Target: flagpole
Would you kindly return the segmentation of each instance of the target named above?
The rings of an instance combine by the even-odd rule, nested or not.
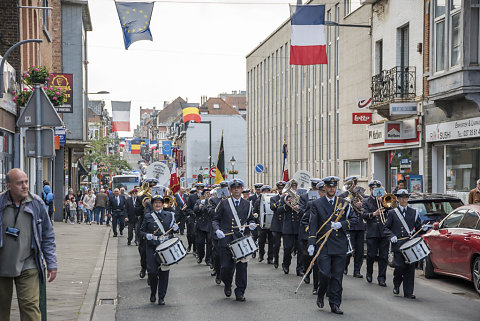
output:
[[[284,137],[284,142],[282,148],[283,152],[282,152],[284,156],[283,159],[283,164],[282,169],[281,180],[283,180],[285,168],[286,158],[286,151],[285,147],[286,143],[286,139]]]

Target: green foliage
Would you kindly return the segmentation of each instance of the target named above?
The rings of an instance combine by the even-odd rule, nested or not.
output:
[[[25,83],[31,86],[31,85],[36,84],[45,84],[49,79],[50,81],[50,74],[45,66],[31,66],[23,75],[23,76]]]
[[[88,164],[95,162],[97,163],[99,167],[105,166],[109,168],[113,173],[121,173],[122,170],[130,170],[132,169],[129,163],[125,159],[121,158],[119,154],[107,155],[107,146],[115,144],[115,139],[107,137],[102,137],[100,138],[89,142],[90,147],[87,150],[86,156],[84,158],[85,163]]]

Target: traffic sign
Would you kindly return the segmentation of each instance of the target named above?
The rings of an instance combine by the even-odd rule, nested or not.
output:
[[[264,171],[264,167],[263,165],[259,163],[259,164],[256,165],[255,170],[257,173],[262,173]]]
[[[103,175],[99,173],[98,175],[97,173],[97,178],[100,179],[102,179]]]
[[[20,116],[17,123],[17,127],[32,127],[36,126],[36,107],[41,108],[42,121],[41,126],[50,126],[55,127],[64,126],[63,122],[44,91],[42,87],[36,87],[31,96]],[[40,95],[40,106],[37,106],[37,96]]]
[[[25,137],[25,151],[27,157],[34,157],[39,156],[49,158],[54,157],[55,153],[54,142],[54,133],[53,129],[49,128],[42,128],[41,131],[41,142],[36,141],[36,130],[32,129],[27,129]],[[41,155],[36,155],[36,148],[39,143],[41,143],[42,148],[41,149]]]
[[[216,167],[212,167],[212,169],[211,167],[209,173],[211,177],[215,177],[216,173]]]

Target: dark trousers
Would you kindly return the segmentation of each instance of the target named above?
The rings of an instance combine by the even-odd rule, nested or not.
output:
[[[237,296],[244,295],[247,285],[247,263],[240,262],[236,263],[235,262],[230,251],[227,247],[219,246],[220,251],[221,271],[221,279],[223,283],[227,286],[231,286],[233,279],[233,275],[235,272],[235,286],[236,284],[235,295]]]
[[[179,230],[181,234],[184,234],[185,229],[185,225],[186,221],[185,215],[182,210],[178,212]]]
[[[311,263],[313,259],[313,256],[308,255],[308,246],[309,248],[308,240],[300,240],[302,241],[303,251],[303,271],[306,272]],[[308,275],[309,277],[312,273],[313,275],[313,289],[317,289],[318,287],[318,279],[319,281],[318,272],[318,268],[317,264],[313,264],[309,272],[308,271]],[[316,250],[315,249],[314,256],[316,252]]]
[[[400,287],[403,281],[403,291],[404,295],[412,295],[414,291],[415,266],[415,264],[407,264],[403,255],[401,252],[394,252],[394,265],[395,267],[394,272],[393,283],[395,287]]]
[[[189,222],[187,219],[187,235],[188,247],[193,246],[193,251],[195,252],[196,247],[195,242],[195,223],[193,222]]]
[[[135,225],[135,240],[137,243],[138,245],[140,242],[140,231],[141,225],[140,216],[137,216],[136,222]]]
[[[364,249],[364,230],[352,230],[348,231],[352,247],[353,253],[347,256],[346,264],[345,269],[347,269],[350,262],[350,259],[353,255],[354,261],[354,270],[353,274],[359,274],[363,263]]]
[[[216,273],[216,278],[219,279],[220,279],[221,262],[220,257],[219,240],[215,239],[212,239],[212,261],[215,273]]]
[[[290,234],[283,234],[283,242],[284,250],[283,263],[287,268],[291,265],[292,253],[294,250],[297,252],[297,259],[296,272],[303,272],[303,261],[302,248],[299,244],[298,235]]]
[[[210,236],[209,232],[197,230],[196,237],[197,251],[198,259],[202,259],[205,258],[205,263],[210,263],[211,261],[212,244],[211,243]]]
[[[382,237],[384,238],[367,238],[367,275],[372,276],[373,272],[373,265],[376,257],[378,254],[378,278],[377,276],[378,281],[382,281],[385,282],[386,278],[386,274],[388,255],[389,243],[388,238]]]
[[[263,258],[265,254],[265,244],[268,240],[267,260],[273,260],[273,236],[271,231],[267,229],[261,229],[259,232],[258,242],[259,250],[259,257],[263,259]]]
[[[138,247],[138,249],[140,256],[140,260],[141,268],[144,272],[147,268],[146,255],[146,239],[140,239]]]
[[[274,260],[277,264],[279,260],[279,254],[281,242],[282,234],[281,232],[272,232],[273,242],[273,254]]]
[[[112,215],[112,228],[115,236],[116,234],[117,236],[117,224],[119,225],[119,229],[122,234],[123,232],[125,222],[124,220],[125,216],[122,214],[118,214],[123,212],[113,212]]]
[[[323,299],[328,289],[329,293],[329,302],[331,306],[334,305],[339,306],[341,305],[342,295],[343,288],[342,287],[343,273],[346,259],[346,255],[330,255],[321,253],[318,257],[317,260],[319,276],[318,296]]]
[[[130,242],[131,242],[133,238],[134,232],[136,226],[136,222],[133,221],[133,222],[129,220],[128,225],[128,236],[127,241]],[[135,242],[137,238],[138,237],[135,237]],[[136,230],[135,233],[136,235]]]
[[[158,289],[158,298],[160,299],[164,299],[166,295],[168,286],[169,276],[169,271],[163,271],[159,269],[155,270],[157,271],[150,272],[148,273],[148,277],[151,290],[151,295],[156,295]]]

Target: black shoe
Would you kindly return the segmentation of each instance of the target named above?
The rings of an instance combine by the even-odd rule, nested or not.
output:
[[[273,264],[275,269],[278,269],[278,265],[279,266],[277,261],[276,260]]]
[[[232,291],[231,286],[229,286],[225,285],[224,292],[226,296],[226,297],[230,297],[232,293]]]
[[[273,264],[273,260],[271,259],[267,259],[267,264]]]
[[[366,279],[368,283],[371,283],[372,281],[372,276],[370,275],[366,275]]]
[[[346,267],[343,272],[344,275],[347,275],[348,274],[348,270]]]
[[[252,255],[252,258],[256,258],[256,253],[255,251]]]
[[[156,297],[155,294],[151,294],[150,298],[150,302],[153,303],[156,301]]]
[[[216,276],[216,272],[214,269],[211,273],[211,276]]]
[[[145,277],[145,273],[146,274],[144,269],[142,269],[139,274],[140,278],[144,279],[143,278]]]
[[[353,275],[353,277],[358,278],[363,278],[363,275],[359,273],[357,273]]]
[[[202,261],[202,259],[200,258],[199,259],[198,257],[197,262],[199,265]]]
[[[180,232],[180,235],[184,235],[184,232]]]
[[[282,262],[282,268],[285,274],[289,274],[289,267],[285,266]]]
[[[393,291],[394,294],[397,295],[399,294],[399,287],[394,286]]]
[[[191,245],[188,245],[187,252],[190,252],[191,250]]]
[[[122,237],[123,235],[123,231],[121,229],[120,234]]]
[[[215,281],[217,285],[220,285],[221,283],[221,279],[220,278],[216,278]]]
[[[306,284],[310,284],[310,276],[306,275],[308,276],[305,276],[304,281]]]
[[[318,293],[317,289],[313,289],[312,294],[313,295],[318,295]]]
[[[331,312],[337,314],[342,315],[343,313],[343,312],[338,306],[334,305],[332,305],[331,308]]]
[[[127,244],[129,247],[131,245],[131,241],[128,241]]]
[[[260,257],[259,255],[258,262],[262,262],[264,259],[261,255]]]
[[[386,287],[387,286],[385,282],[386,281],[378,281],[379,286],[384,287]]]
[[[406,298],[412,299],[416,299],[416,296],[413,294],[408,294],[403,296]]]
[[[158,305],[165,305],[165,303],[164,299],[159,298],[158,303]]]
[[[298,276],[303,277],[304,273],[301,271],[297,271],[296,274]]]
[[[319,296],[318,295],[316,302],[316,303],[318,307],[318,308],[322,309],[324,306],[324,299]]]
[[[236,296],[236,301],[243,302],[247,301],[246,300],[244,296],[242,295],[238,295],[240,296]]]
[[[135,242],[135,246],[138,246],[138,242],[136,240]]]
[[[117,234],[114,234],[113,237],[117,237]]]

